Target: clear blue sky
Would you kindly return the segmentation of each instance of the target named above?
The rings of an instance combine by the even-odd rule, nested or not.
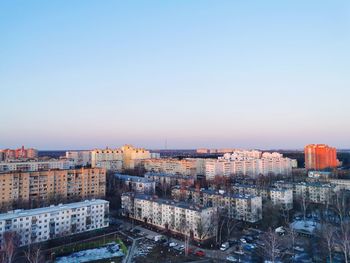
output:
[[[168,148],[225,147],[268,148],[301,148],[308,143],[327,143],[337,147],[350,148],[350,1],[327,0],[253,1],[87,1],[26,1],[0,1],[0,148],[25,145],[45,149],[88,149],[94,147],[117,146],[128,143],[151,148],[162,148],[167,137]]]

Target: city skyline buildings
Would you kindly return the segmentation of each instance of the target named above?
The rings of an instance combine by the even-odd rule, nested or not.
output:
[[[224,1],[219,4],[212,2],[140,2],[134,3],[70,1],[40,3],[36,2],[18,4],[14,1],[0,3],[0,33],[3,37],[1,42],[0,85],[2,102],[0,140],[0,148],[13,148],[20,144],[34,146],[39,149],[87,149],[119,146],[126,142],[146,148],[163,148],[167,139],[168,149],[177,148],[225,147],[269,149],[273,148],[296,149],[310,143],[325,143],[340,148],[350,148],[348,137],[350,126],[347,121],[349,89],[350,80],[347,68],[350,68],[349,1],[292,1],[244,2]]]

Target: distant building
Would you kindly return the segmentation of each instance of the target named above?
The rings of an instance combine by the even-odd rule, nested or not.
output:
[[[129,175],[115,174],[116,179],[121,181],[128,187],[128,191],[132,192],[148,194],[154,194],[155,192],[155,181],[151,180],[146,177],[132,176]]]
[[[92,167],[99,167],[118,172],[134,169],[138,166],[141,165],[141,161],[145,159],[150,159],[152,155],[149,151],[143,148],[135,148],[130,145],[125,145],[118,149],[96,149],[91,152],[91,159]],[[157,156],[155,153],[153,156]]]
[[[38,171],[42,170],[59,169],[61,170],[74,168],[74,162],[70,160],[62,159],[58,160],[54,159],[53,160],[43,161],[21,161],[17,160],[2,162],[0,162],[0,172],[15,171]]]
[[[0,205],[4,205],[9,204],[15,201],[28,202],[36,201],[48,203],[54,200],[71,200],[89,198],[99,198],[105,196],[106,186],[106,172],[104,169],[96,168],[80,168],[82,169],[64,170],[55,170],[28,172],[12,172],[0,173]]]
[[[336,152],[336,148],[323,144],[312,144],[305,146],[304,150],[305,156],[305,167],[306,169],[310,169],[321,170],[327,168],[334,168],[338,166],[339,162],[337,159]]]
[[[308,171],[308,176],[309,178],[320,179],[325,179],[330,178],[332,174],[331,172],[319,171]]]
[[[187,236],[191,236],[193,239],[201,242],[213,238],[217,230],[217,225],[216,208],[190,204],[182,202],[177,202],[173,200],[163,199],[150,196],[131,193],[126,193],[122,195],[122,212],[124,216],[149,224],[158,228]]]
[[[19,246],[23,246],[31,244],[50,240],[55,238],[62,237],[84,232],[108,227],[109,223],[108,217],[109,213],[109,202],[104,200],[86,200],[86,201],[54,206],[40,208],[28,210],[21,210],[9,211],[8,213],[0,214],[0,248],[3,248],[4,244],[4,236],[6,232],[15,232],[19,238]]]
[[[203,174],[203,159],[194,159],[196,158],[182,159],[163,158],[159,159],[147,159],[142,161],[144,169],[148,172],[159,173],[172,174],[176,174],[188,176],[195,176],[198,174]]]
[[[228,177],[232,175],[236,175],[247,176],[255,178],[260,175],[291,175],[292,169],[296,164],[294,160],[288,158],[284,158],[282,154],[278,153],[272,153],[256,151],[236,151],[231,154],[227,153],[217,159],[206,159],[205,175],[207,180],[213,180],[217,176],[224,176]]]
[[[144,176],[146,178],[153,181],[158,185],[156,186],[162,186],[167,185],[165,186],[171,187],[176,185],[180,185],[193,186],[195,181],[195,177],[191,176],[187,176],[174,174],[156,173],[147,172]]]
[[[66,154],[66,158],[71,160],[73,161],[75,165],[82,166],[90,165],[91,163],[91,151],[67,151]]]
[[[38,151],[35,149],[31,148],[25,149],[23,145],[21,148],[17,149],[6,149],[0,150],[0,161],[12,160],[21,159],[34,159],[38,157]]]

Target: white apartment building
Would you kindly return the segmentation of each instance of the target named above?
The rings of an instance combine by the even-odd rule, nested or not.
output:
[[[335,186],[335,191],[346,190],[350,190],[350,180],[348,179],[330,179],[326,181],[330,182],[329,183]]]
[[[263,153],[259,151],[236,151],[231,154],[227,153],[217,159],[210,159],[206,161],[206,173],[205,173],[207,180],[212,180],[216,176],[224,176],[239,175],[252,177],[254,178],[260,175],[264,175],[264,176],[272,174],[276,175],[280,174],[283,175],[287,175],[291,174],[292,170],[295,165],[295,160],[284,158],[282,154],[276,153],[269,153],[267,152]]]
[[[4,162],[0,162],[0,172],[17,171],[37,171],[44,170],[57,169],[62,170],[71,169],[75,166],[73,161],[69,160],[62,159],[58,160],[54,159],[56,160],[42,161],[32,161],[22,162],[18,161]]]
[[[294,194],[296,199],[305,198],[308,202],[324,204],[331,202],[332,193],[335,189],[333,185],[317,182],[302,182],[300,183],[295,183],[294,186]]]
[[[261,196],[263,200],[271,200],[272,204],[275,205],[281,205],[283,209],[290,210],[293,208],[293,189],[291,188],[275,187],[258,187],[254,185],[236,184],[232,186],[232,191],[237,194],[247,194],[252,195]]]
[[[132,193],[127,193],[122,195],[122,207],[123,215],[154,226],[161,229],[167,229],[170,231],[184,235],[193,237],[196,241],[204,241],[214,237],[217,225],[216,208],[212,207],[204,207],[181,202],[177,202],[173,200],[160,199],[145,195],[136,195]]]
[[[125,145],[120,148],[116,149],[96,149],[91,152],[91,161],[92,167],[97,167],[104,168],[110,170],[117,171],[126,170],[133,169],[141,164],[141,160],[147,159],[151,159],[151,153],[147,150],[143,148],[135,148],[130,145]],[[121,165],[122,169],[118,170]],[[153,156],[157,156],[155,153]]]
[[[208,206],[216,207],[227,212],[229,217],[248,222],[254,223],[262,219],[262,198],[259,196],[244,194],[228,194],[223,191],[218,191],[202,189],[198,191],[193,188],[189,188],[183,189],[177,186],[172,189],[172,197],[176,200],[183,200],[197,204]]]
[[[108,219],[109,209],[109,202],[104,200],[96,199],[74,203],[27,210],[19,210],[9,211],[8,213],[0,214],[0,247],[4,245],[4,233],[9,231],[16,232],[19,237],[20,242],[20,246],[22,246],[45,241],[52,239],[71,235],[101,228],[108,227],[109,223]]]
[[[119,174],[115,174],[116,179],[121,181],[128,187],[128,191],[137,192],[135,193],[154,194],[155,192],[155,188],[156,182],[146,177],[132,176]]]
[[[73,161],[75,165],[84,166],[91,164],[91,151],[67,151],[66,154],[66,158],[69,159]]]

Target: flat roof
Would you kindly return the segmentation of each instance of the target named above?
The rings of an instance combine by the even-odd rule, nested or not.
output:
[[[106,204],[110,202],[107,201],[102,199],[93,199],[91,200],[87,200],[79,202],[64,204],[53,206],[39,208],[26,210],[21,209],[17,210],[10,211],[6,213],[0,214],[0,221],[5,220],[12,219],[20,217],[34,216],[39,214],[56,212],[69,209],[79,208],[87,206],[96,205]]]
[[[117,174],[114,174],[115,177],[122,180],[128,181],[137,182],[152,183],[153,181],[147,178],[138,176],[125,175],[116,173]]]
[[[210,208],[209,206],[204,206],[198,205],[182,202],[177,201],[170,199],[157,198],[153,196],[144,194],[135,194],[135,199],[140,199],[153,201],[158,203],[163,204],[170,205],[183,208],[192,210],[197,211],[201,211],[205,209]]]

